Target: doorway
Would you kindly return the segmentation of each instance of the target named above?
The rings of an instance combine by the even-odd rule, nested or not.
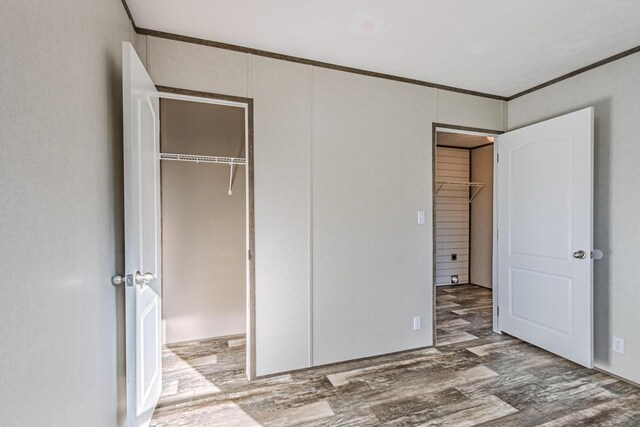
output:
[[[162,99],[160,103],[160,122],[163,284],[163,333],[165,345],[229,336],[239,336],[246,334],[246,170],[244,113],[242,108],[169,99]]]
[[[188,390],[180,385],[171,383],[171,370],[187,368],[198,374],[215,362],[221,346],[231,347],[239,358],[239,372],[252,380],[255,375],[255,329],[253,308],[254,282],[253,255],[254,251],[252,103],[250,99],[221,96],[159,86],[160,96],[160,141],[163,284],[162,337],[165,380],[163,397],[175,399],[198,392],[208,393],[206,384],[190,384]],[[182,350],[198,347],[195,353]]]
[[[494,188],[494,141],[499,131],[468,128],[456,126],[434,124],[434,154],[433,158],[434,178],[433,226],[434,230],[434,340],[438,346],[474,340],[493,333],[493,258],[494,238],[493,234]]]

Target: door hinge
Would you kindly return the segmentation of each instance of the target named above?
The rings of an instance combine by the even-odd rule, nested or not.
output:
[[[247,250],[247,259],[250,260],[251,260],[251,251],[249,250]]]
[[[497,155],[497,162],[499,162],[499,152]]]
[[[498,305],[497,310],[497,316],[501,315],[500,314],[500,310]]]

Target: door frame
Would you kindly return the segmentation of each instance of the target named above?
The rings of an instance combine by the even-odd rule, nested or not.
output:
[[[246,264],[247,268],[247,280],[246,284],[247,298],[247,317],[246,340],[247,344],[246,363],[246,375],[250,381],[256,380],[256,365],[255,282],[255,220],[254,197],[254,130],[253,99],[166,86],[156,85],[160,98],[229,106],[243,108],[245,113],[245,151],[247,160],[246,173],[247,200],[246,221],[247,240],[246,244],[247,250]]]
[[[493,156],[494,165],[493,170],[493,235],[492,274],[492,297],[493,301],[492,305],[493,315],[493,332],[500,333],[498,329],[498,297],[496,267],[497,241],[495,233],[497,229],[496,226],[497,200],[496,196],[497,184],[495,163],[496,163],[498,136],[506,132],[501,130],[489,129],[472,127],[450,124],[433,122],[432,125],[432,277],[433,323],[432,328],[433,342],[433,346],[437,348],[437,313],[436,300],[437,296],[436,275],[436,179],[437,153],[437,131],[444,131],[455,133],[484,136],[491,136],[495,137],[493,144],[494,147]]]

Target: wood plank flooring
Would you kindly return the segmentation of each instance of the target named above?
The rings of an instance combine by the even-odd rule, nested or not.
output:
[[[152,421],[151,426],[376,426],[380,425],[397,426],[575,426],[579,425],[640,426],[640,389],[604,374],[584,368],[511,337],[491,333],[491,291],[472,285],[438,287],[437,309],[438,347],[406,352],[295,372],[262,379],[249,383],[244,375],[245,343],[243,335],[167,346],[164,350],[164,390]]]

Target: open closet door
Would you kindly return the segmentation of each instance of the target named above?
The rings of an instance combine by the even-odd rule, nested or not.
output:
[[[587,108],[582,110],[503,134],[498,137],[497,192],[498,259],[497,268],[499,312],[498,323],[500,330],[582,365],[592,367],[593,357],[592,221],[593,189],[593,108]]]
[[[127,427],[147,426],[150,421],[162,388],[161,351],[162,347],[161,320],[160,187],[159,160],[159,100],[155,86],[130,43],[123,42],[123,93],[124,139],[125,225],[125,263],[126,359],[127,397]]]

